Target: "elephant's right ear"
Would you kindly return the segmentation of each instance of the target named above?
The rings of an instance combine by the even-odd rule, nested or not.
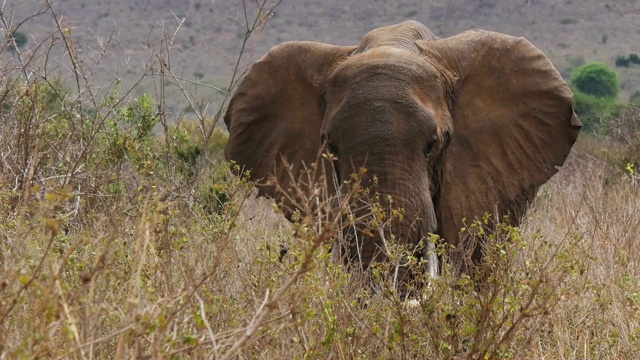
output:
[[[336,65],[348,57],[355,47],[343,47],[313,42],[287,42],[274,47],[264,56],[254,63],[240,84],[230,102],[224,118],[229,132],[229,137],[225,152],[226,160],[233,160],[239,165],[242,172],[249,171],[251,178],[257,181],[261,195],[277,197],[275,187],[266,183],[272,175],[285,190],[290,181],[290,172],[297,177],[304,164],[308,165],[315,161],[321,147],[321,137],[320,130],[323,117],[321,102],[322,85],[327,76]],[[284,164],[291,164],[292,170],[288,169]]]
[[[469,221],[481,219],[485,213],[509,214],[516,223],[540,186],[552,177],[563,164],[577,138],[581,124],[573,110],[571,90],[547,57],[526,39],[482,30],[472,30],[447,38],[422,44],[425,51],[452,74],[455,84],[452,90],[451,113],[454,129],[452,139],[444,160],[439,209],[440,230],[450,242],[456,243],[464,217]]]

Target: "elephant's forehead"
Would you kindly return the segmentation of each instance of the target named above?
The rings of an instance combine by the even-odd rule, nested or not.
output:
[[[375,81],[381,75],[386,75],[388,80],[395,80],[406,85],[418,82],[422,84],[428,84],[439,85],[440,72],[422,55],[399,49],[392,47],[380,47],[358,54],[354,55],[346,60],[337,67],[330,77],[330,82],[335,84],[346,83],[353,85],[361,81],[370,82]]]

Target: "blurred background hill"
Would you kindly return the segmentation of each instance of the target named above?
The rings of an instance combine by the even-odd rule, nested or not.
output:
[[[640,53],[640,2],[636,0],[605,1],[591,0],[520,0],[516,1],[478,0],[425,1],[411,0],[284,0],[271,15],[268,24],[250,39],[243,64],[256,60],[272,46],[287,40],[311,40],[343,45],[356,44],[367,31],[377,27],[409,19],[415,19],[425,24],[439,36],[446,37],[471,28],[480,28],[526,37],[546,53],[567,80],[572,70],[585,62],[600,61],[614,67],[616,58]],[[163,32],[176,38],[172,46],[170,67],[174,75],[225,90],[244,37],[244,21],[243,2],[239,0],[194,0],[188,1],[166,0],[59,0],[53,2],[53,7],[72,33],[78,47],[87,54],[98,50],[110,35],[115,35],[96,73],[98,82],[108,83],[121,78],[125,87],[150,59],[149,45],[159,47]],[[28,35],[28,41],[32,44],[44,41],[53,30],[51,18],[43,16],[34,18],[20,25],[20,31]],[[632,64],[626,67],[615,67],[621,79],[621,99],[625,100],[640,90],[640,65]],[[11,14],[15,24],[44,7],[43,2],[36,0],[13,0],[5,3],[4,14]],[[210,87],[196,86],[190,89],[211,100],[213,110],[221,92]],[[178,97],[177,89],[167,88],[169,99]],[[258,5],[246,0],[248,10],[255,12]],[[182,105],[177,102],[170,107],[177,112]],[[148,85],[138,91],[153,91]],[[176,33],[180,20],[184,21]]]

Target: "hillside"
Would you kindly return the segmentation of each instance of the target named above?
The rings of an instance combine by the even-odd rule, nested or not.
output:
[[[446,37],[471,28],[482,28],[526,37],[546,53],[566,78],[574,67],[588,61],[600,60],[613,66],[616,56],[640,52],[640,1],[628,0],[609,4],[594,0],[579,1],[525,0],[510,2],[491,0],[433,2],[414,0],[349,0],[284,0],[273,13],[266,27],[251,37],[245,62],[255,60],[279,42],[290,40],[312,40],[344,45],[357,43],[364,33],[376,27],[408,19],[422,21],[439,36]],[[107,83],[117,77],[124,79],[124,84],[139,74],[150,59],[149,47],[159,50],[161,34],[173,35],[181,19],[185,19],[172,44],[170,68],[176,76],[225,89],[241,46],[244,32],[244,16],[242,2],[237,0],[198,0],[186,2],[163,0],[97,0],[89,2],[82,0],[54,1],[53,8],[70,28],[79,46],[87,54],[97,49],[112,32],[115,36],[96,74],[101,82]],[[24,23],[19,29],[30,36],[30,43],[39,42],[52,32],[52,22],[48,16],[40,16]],[[621,78],[623,100],[640,89],[640,65],[628,68],[616,68]],[[5,6],[5,13],[13,12],[14,21],[19,21],[43,6],[40,0],[17,1],[13,0]],[[217,91],[211,88],[202,88],[197,95],[215,99]],[[177,89],[167,89],[171,99],[178,99]],[[256,4],[248,5],[249,17],[255,14]],[[152,91],[148,85],[145,91]]]

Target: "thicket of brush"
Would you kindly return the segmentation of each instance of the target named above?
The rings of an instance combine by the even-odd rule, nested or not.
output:
[[[310,216],[291,226],[268,200],[255,198],[252,185],[231,175],[222,155],[226,135],[215,127],[220,114],[208,119],[188,89],[183,94],[195,111],[191,120],[172,121],[163,106],[163,86],[168,79],[182,85],[163,60],[171,53],[171,36],[150,50],[149,66],[139,79],[155,83],[155,94],[134,97],[132,90],[92,82],[91,73],[100,63],[100,51],[82,56],[64,24],[50,6],[40,15],[54,18],[57,25],[47,41],[22,48],[8,41],[0,49],[0,268],[0,358],[417,358],[633,358],[640,349],[640,185],[637,173],[640,159],[640,109],[629,107],[610,123],[609,136],[581,137],[562,171],[543,187],[521,228],[500,225],[486,243],[487,261],[479,271],[484,280],[455,275],[445,260],[442,275],[421,290],[419,306],[409,306],[396,295],[383,264],[373,272],[374,287],[330,260],[329,247],[338,225]],[[267,19],[265,9],[247,21],[247,37]],[[3,33],[11,33],[18,23],[2,16]],[[409,249],[390,249],[393,260]],[[470,224],[468,232],[483,231],[482,224]]]

